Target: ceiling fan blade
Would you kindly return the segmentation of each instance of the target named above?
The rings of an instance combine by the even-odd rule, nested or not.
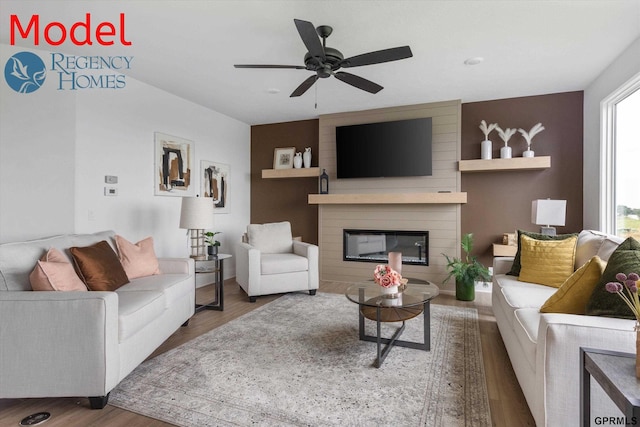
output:
[[[234,67],[237,68],[260,69],[306,69],[306,66],[286,65],[273,65],[263,64],[265,65],[259,64],[235,64]]]
[[[363,54],[344,59],[340,64],[341,66],[346,68],[382,63],[404,59],[412,57],[412,53],[409,46],[402,46],[404,47],[399,47],[376,51]]]
[[[311,22],[295,19],[294,18],[294,22],[302,40],[311,56],[326,59],[324,49],[321,42],[317,32],[315,28]]]
[[[373,82],[358,76],[349,73],[343,72],[338,72],[334,74],[336,78],[344,82],[362,90],[375,94],[376,93],[383,89],[383,87]]]
[[[312,75],[312,76],[308,78],[299,85],[290,96],[291,97],[297,97],[302,95],[303,94],[317,81],[318,77],[317,75]]]

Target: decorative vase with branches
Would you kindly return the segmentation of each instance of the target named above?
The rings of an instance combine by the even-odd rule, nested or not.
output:
[[[534,151],[531,150],[531,145],[533,137],[545,129],[540,122],[532,127],[528,133],[523,128],[518,129],[518,132],[520,132],[525,140],[527,144],[527,150],[523,153],[523,157],[534,157]]]
[[[487,126],[486,120],[482,120],[479,127],[484,134],[484,139],[481,144],[481,159],[492,159],[492,142],[489,138],[489,134],[499,125],[497,123],[493,123]]]
[[[496,125],[496,129],[500,137],[504,142],[504,146],[502,147],[500,152],[501,154],[501,158],[512,158],[511,151],[511,147],[508,146],[508,142],[511,137],[516,133],[516,129],[507,128],[503,130],[503,129]]]

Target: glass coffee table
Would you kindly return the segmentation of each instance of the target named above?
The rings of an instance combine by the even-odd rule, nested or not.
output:
[[[420,284],[408,283],[402,292],[395,294],[383,294],[380,286],[373,282],[364,282],[349,286],[345,294],[348,299],[358,305],[359,311],[359,339],[377,343],[377,356],[375,365],[378,369],[382,364],[393,346],[397,346],[430,351],[430,301],[439,294],[439,288],[432,283]],[[406,321],[423,314],[423,328],[424,338],[423,342],[404,341],[399,339],[405,328]],[[381,336],[381,322],[402,322],[401,326],[397,329],[391,338],[385,338]],[[365,334],[365,318],[376,322],[376,336]],[[382,349],[382,344],[386,345]]]

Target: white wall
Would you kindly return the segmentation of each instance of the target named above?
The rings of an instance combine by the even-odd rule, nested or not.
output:
[[[62,93],[41,90],[28,94],[18,94],[11,89],[1,76],[0,89],[0,243],[72,232],[74,227],[74,213],[72,200],[74,196],[75,146],[75,94],[71,92]],[[0,44],[0,64],[4,65],[17,50],[7,45]]]
[[[132,241],[153,235],[158,256],[188,256],[186,230],[178,229],[181,197],[154,196],[154,132],[158,131],[195,141],[194,183],[199,194],[200,159],[230,164],[230,175],[228,186],[228,214],[216,214],[215,230],[224,232],[219,237],[222,252],[231,253],[250,220],[250,126],[128,77],[126,88],[118,90],[87,89],[79,91],[57,91],[51,85],[31,94],[16,94],[5,84],[0,85],[2,112],[0,127],[0,242],[22,240],[69,232],[84,233],[112,229]],[[118,197],[104,197],[105,175],[118,175]],[[235,262],[233,258],[225,264],[225,278],[235,276]],[[13,52],[4,49],[0,61],[4,64]]]
[[[600,153],[600,105],[601,101],[634,76],[640,72],[640,38],[638,38],[584,90],[584,130],[583,181],[584,202],[583,209],[583,229],[600,229],[599,207],[600,174],[593,171],[599,171]]]

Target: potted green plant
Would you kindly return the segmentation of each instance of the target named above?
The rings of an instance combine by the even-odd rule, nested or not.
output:
[[[464,259],[461,259],[443,254],[447,261],[447,267],[449,274],[444,281],[445,284],[451,277],[455,277],[456,283],[456,299],[464,301],[473,301],[475,298],[475,281],[481,279],[485,281],[490,280],[490,272],[484,265],[479,262],[475,256],[471,256],[470,253],[473,247],[473,233],[464,234],[461,241],[461,246],[465,254]]]
[[[218,248],[221,244],[220,241],[216,240],[214,236],[218,235],[216,234],[221,234],[221,232],[205,232],[204,234],[205,238],[205,242],[208,246],[208,254],[211,255],[217,255],[218,253]]]

